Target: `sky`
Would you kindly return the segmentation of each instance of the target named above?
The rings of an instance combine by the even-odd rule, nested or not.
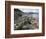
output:
[[[22,8],[24,9],[21,8],[20,10],[24,12],[34,12],[38,13],[39,11],[39,9],[28,9]]]

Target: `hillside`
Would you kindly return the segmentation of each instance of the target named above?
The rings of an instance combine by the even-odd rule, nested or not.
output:
[[[14,25],[15,23],[14,28],[16,30],[20,30],[31,29],[35,29],[34,24],[32,27],[32,22],[31,24],[32,20],[36,19],[37,21],[36,20],[37,23],[38,24],[38,19],[37,20],[38,17],[38,13],[28,12],[29,13],[25,12],[24,12],[18,9],[15,9],[14,12]],[[38,25],[36,27],[37,29],[38,27]],[[35,17],[36,17],[36,18],[35,19]]]

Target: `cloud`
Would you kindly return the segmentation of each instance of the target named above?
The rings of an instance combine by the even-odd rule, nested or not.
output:
[[[38,14],[39,10],[40,9],[30,9],[20,8],[21,11],[26,12],[37,12]]]

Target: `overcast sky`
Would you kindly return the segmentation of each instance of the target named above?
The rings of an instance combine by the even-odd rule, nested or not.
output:
[[[39,9],[26,9],[24,8],[22,9],[23,8],[19,9],[24,12],[34,12],[39,13]]]

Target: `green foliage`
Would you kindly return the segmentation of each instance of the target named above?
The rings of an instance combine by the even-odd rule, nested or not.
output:
[[[22,16],[22,12],[23,13],[21,10],[17,9],[15,9],[14,12],[14,18],[15,20]]]

